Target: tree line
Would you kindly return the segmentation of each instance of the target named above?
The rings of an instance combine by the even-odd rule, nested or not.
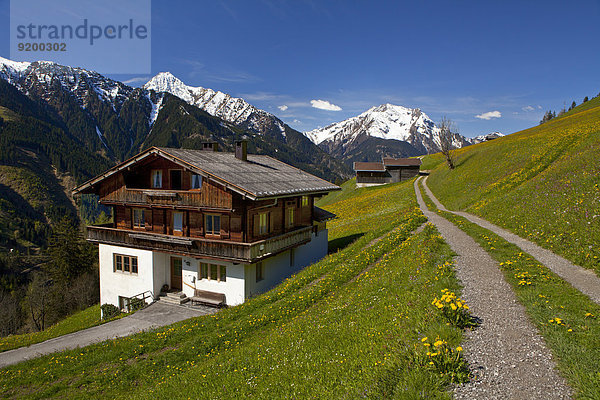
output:
[[[563,107],[557,114],[556,111],[549,110],[545,112],[540,124],[542,124],[548,121],[561,116],[575,108],[577,105],[576,101],[572,101],[572,102],[569,108]],[[583,104],[589,101],[589,100],[588,96],[585,96],[582,102],[582,104]],[[600,96],[600,93],[596,96],[596,97]]]
[[[43,330],[76,311],[89,307],[99,301],[99,287],[97,249],[85,240],[76,220],[65,216],[52,230],[46,251],[39,257],[27,257],[14,250],[0,257],[0,337],[12,334]]]

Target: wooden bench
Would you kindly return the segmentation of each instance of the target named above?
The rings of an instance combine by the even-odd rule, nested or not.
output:
[[[222,307],[226,305],[225,300],[225,294],[195,289],[194,292],[194,296],[190,297],[190,301],[193,303],[198,303],[207,305],[215,307]]]

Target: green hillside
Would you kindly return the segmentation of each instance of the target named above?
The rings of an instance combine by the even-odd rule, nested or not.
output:
[[[293,397],[308,398],[318,392],[320,397],[420,398],[448,398],[447,384],[467,378],[458,348],[463,331],[449,323],[431,303],[442,289],[459,290],[450,261],[451,251],[431,225],[418,234],[410,234],[426,220],[417,209],[411,181],[378,188],[358,189],[346,185],[343,197],[325,207],[339,216],[329,223],[331,244],[340,249],[302,271],[265,294],[211,316],[201,317],[131,337],[44,357],[0,370],[0,392],[5,397],[44,398],[238,398],[242,397],[269,398]],[[425,354],[433,344],[440,352]]]
[[[600,158],[600,96],[575,108],[563,116],[540,125],[505,137],[465,148],[457,151],[457,168],[449,171],[439,155],[425,157],[423,169],[434,168],[427,183],[437,197],[450,209],[471,212],[560,254],[577,264],[600,272]]]

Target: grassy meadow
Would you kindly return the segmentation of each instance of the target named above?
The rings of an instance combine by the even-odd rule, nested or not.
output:
[[[100,319],[100,305],[98,304],[76,313],[49,327],[43,331],[16,335],[12,335],[0,338],[0,352],[6,351],[25,346],[29,346],[38,343],[54,338],[98,325],[109,321],[104,321]],[[128,314],[122,314],[112,320],[126,316]]]
[[[345,185],[343,196],[323,207],[339,215],[329,223],[332,253],[264,294],[213,315],[196,318],[138,335],[43,357],[0,370],[0,392],[4,398],[239,398],[243,396],[269,399],[286,397],[309,398],[338,397],[399,398],[449,398],[448,386],[451,382],[464,381],[467,377],[459,346],[462,333],[432,302],[443,295],[442,290],[460,291],[452,270],[450,249],[431,225],[418,234],[412,233],[426,221],[417,208],[411,181],[378,188],[353,189],[353,185]]]
[[[499,263],[507,281],[512,287],[531,320],[536,326],[552,353],[560,371],[574,390],[575,398],[596,399],[600,398],[600,338],[600,306],[574,288],[528,254],[494,233],[452,213],[439,211],[423,190],[421,190],[428,208],[449,220],[469,235]]]
[[[462,210],[471,212],[557,253],[580,265],[600,272],[600,177],[600,96],[577,107],[565,115],[540,125],[502,138],[457,150],[457,166],[453,171],[448,170],[439,154],[425,157],[423,169],[433,169],[427,184],[443,204],[451,210]]]

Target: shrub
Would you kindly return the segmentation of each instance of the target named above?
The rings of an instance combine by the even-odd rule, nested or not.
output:
[[[120,312],[119,308],[112,304],[106,303],[102,305],[101,304],[102,319],[106,320],[109,319],[113,318],[120,314]]]

